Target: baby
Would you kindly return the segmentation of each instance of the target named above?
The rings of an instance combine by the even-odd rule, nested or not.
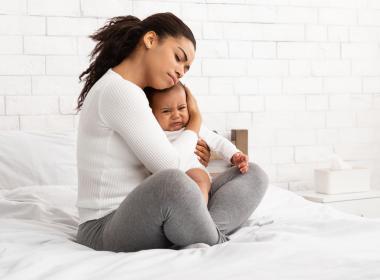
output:
[[[189,119],[189,113],[187,108],[186,93],[185,87],[180,81],[174,86],[165,90],[160,90],[148,89],[145,91],[154,115],[170,141],[174,141],[184,131]],[[208,129],[202,123],[199,133],[199,137],[204,139],[212,151],[216,152],[226,160],[239,168],[241,173],[247,172],[248,168],[248,156],[239,151],[230,141]],[[202,165],[195,154],[191,162],[191,168],[185,173],[197,183],[204,197],[207,205],[208,200],[208,196],[211,186],[211,177],[206,168]]]

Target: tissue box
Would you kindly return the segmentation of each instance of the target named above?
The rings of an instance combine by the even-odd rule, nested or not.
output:
[[[314,172],[315,186],[316,192],[320,193],[329,194],[334,194],[354,192],[361,192],[370,190],[370,174],[369,169],[365,168],[355,167],[357,168],[337,170],[329,169],[316,169]]]

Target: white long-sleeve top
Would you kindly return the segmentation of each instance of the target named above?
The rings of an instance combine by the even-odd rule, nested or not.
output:
[[[236,152],[240,152],[235,145],[228,140],[222,136],[212,131],[202,124],[199,133],[199,137],[205,140],[209,147],[211,151],[215,152],[225,160],[230,163],[231,158]],[[186,131],[183,127],[182,129],[175,131],[164,131],[169,140],[173,143],[178,140],[178,138],[182,136],[183,133],[186,133]],[[204,170],[209,174],[206,168],[201,164],[197,158],[197,156],[194,152],[189,159],[191,161],[186,165],[192,168],[200,168]]]
[[[151,174],[164,169],[175,168],[185,171],[189,169],[188,165],[195,150],[198,137],[195,132],[188,130],[184,131],[175,141],[170,142],[153,115],[143,90],[135,84],[122,78],[122,77],[110,68],[93,86],[86,97],[81,111],[78,128],[77,143],[78,193],[77,204],[79,215],[80,224],[89,220],[101,218],[116,209],[132,190]]]

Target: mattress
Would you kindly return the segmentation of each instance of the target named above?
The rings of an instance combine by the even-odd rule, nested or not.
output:
[[[75,239],[78,223],[78,215],[75,206],[77,191],[75,185],[44,185],[0,190],[0,279],[176,279],[316,279],[361,279],[380,279],[380,219],[369,219],[346,214],[324,205],[311,202],[289,191],[271,184],[262,202],[246,223],[231,236],[231,241],[206,248],[197,248],[177,250],[165,249],[155,249],[129,253],[116,253],[104,251],[96,251],[76,243]]]

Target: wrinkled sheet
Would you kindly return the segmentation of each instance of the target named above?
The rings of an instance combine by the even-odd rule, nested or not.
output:
[[[78,223],[77,211],[75,207],[76,193],[76,186],[55,186],[51,185],[18,188],[11,190],[0,190],[0,279],[150,279],[277,279],[346,279],[380,279],[380,219],[369,219],[342,213],[327,206],[310,202],[289,191],[271,185],[260,205],[244,226],[231,236],[231,241],[206,248],[198,248],[178,250],[162,249],[146,250],[133,253],[117,253],[93,250],[74,242]]]

